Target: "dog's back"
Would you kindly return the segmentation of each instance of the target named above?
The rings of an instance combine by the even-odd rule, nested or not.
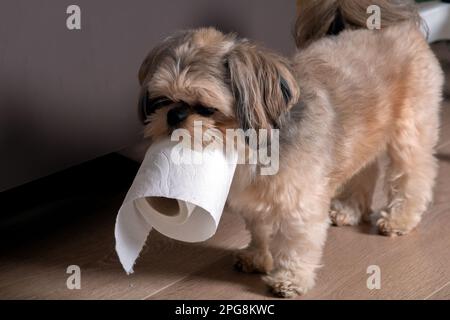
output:
[[[440,65],[426,41],[424,33],[426,27],[422,22],[416,6],[410,0],[328,0],[322,1],[298,0],[299,8],[295,33],[298,52],[294,59],[294,67],[304,85],[313,82],[315,87],[321,87],[330,92],[336,109],[340,108],[341,102],[346,105],[346,112],[352,112],[362,104],[367,105],[367,101],[373,101],[372,106],[376,105],[380,98],[400,94],[404,96],[415,91],[436,98],[427,101],[434,101],[440,98],[443,77]],[[381,29],[369,30],[366,21],[369,16],[366,8],[375,4],[381,9]],[[353,110],[348,109],[348,103],[339,100],[347,99],[351,95]],[[387,108],[389,104],[382,104],[381,108]],[[358,97],[364,99],[359,104]]]
[[[386,12],[390,18],[384,21],[381,30],[368,30],[365,25],[355,26],[344,26],[344,30],[339,30],[338,35],[314,34],[311,29],[296,31],[301,35],[300,48],[294,59],[294,67],[303,97],[326,96],[330,107],[335,112],[334,133],[339,144],[335,153],[335,163],[339,164],[332,176],[336,185],[340,185],[377,157],[382,150],[392,148],[392,142],[401,131],[413,133],[416,129],[425,137],[421,143],[430,153],[436,143],[438,130],[438,118],[443,80],[442,71],[420,28],[420,20],[416,15],[415,7],[406,6],[406,1],[404,6],[390,8],[395,12]],[[327,1],[328,5],[332,4],[337,11],[343,1]],[[339,14],[340,18],[349,19],[349,15],[342,9]],[[369,1],[373,3],[385,4],[385,1]],[[312,15],[317,18],[323,8]],[[311,26],[304,21],[296,25]],[[366,11],[361,11],[363,17],[367,17]],[[345,0],[346,4],[354,0]],[[330,28],[325,24],[324,30]],[[299,19],[303,16],[300,10]],[[396,23],[393,17],[399,18]],[[411,145],[419,142],[414,140]]]
[[[409,0],[314,0],[297,0],[298,7],[297,18],[294,33],[296,44],[298,48],[304,48],[315,41],[328,35],[336,35],[345,30],[367,29],[369,17],[368,8],[375,6],[379,9],[380,15],[380,28],[383,29],[406,22],[411,22],[419,27],[424,26],[423,22],[413,1]]]

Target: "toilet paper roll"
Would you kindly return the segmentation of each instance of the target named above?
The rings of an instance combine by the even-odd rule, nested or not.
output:
[[[152,228],[171,238],[187,242],[198,242],[206,240],[215,234],[224,208],[236,167],[237,156],[235,152],[225,155],[221,149],[215,148],[207,148],[201,152],[190,149],[180,143],[168,140],[153,145],[149,148],[131,187],[128,192],[118,214],[115,227],[116,249],[119,259],[127,273],[132,273],[134,264],[141,251]]]

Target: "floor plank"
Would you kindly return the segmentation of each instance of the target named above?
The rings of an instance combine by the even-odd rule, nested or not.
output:
[[[428,300],[450,300],[450,282],[438,289],[426,298]]]
[[[107,299],[142,299],[183,279],[193,272],[206,266],[231,252],[230,248],[242,247],[248,240],[240,219],[232,214],[224,214],[219,231],[213,238],[203,244],[188,244],[169,239],[156,232],[152,232],[137,264],[133,275],[127,276],[120,266],[114,250],[113,232],[115,215],[121,201],[116,200],[114,205],[101,209],[99,215],[91,221],[84,221],[84,225],[54,235],[41,243],[30,245],[3,255],[0,265],[0,298],[20,298],[31,299],[35,298],[54,299]],[[82,290],[68,290],[66,286],[66,268],[70,265],[79,265],[82,273]],[[228,234],[235,234],[231,238]]]

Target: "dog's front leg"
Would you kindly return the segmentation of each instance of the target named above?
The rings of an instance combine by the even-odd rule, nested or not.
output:
[[[278,229],[273,239],[272,248],[272,253],[274,261],[274,270],[268,275],[264,277],[264,281],[268,284],[272,292],[276,295],[282,297],[291,297],[304,294],[314,286],[315,282],[316,269],[320,266],[323,248],[325,243],[327,231],[329,223],[327,215],[328,207],[325,203],[318,203],[310,208],[304,207],[298,211],[284,215],[279,223]]]
[[[251,242],[246,248],[239,251],[235,254],[235,267],[240,271],[251,273],[255,272],[258,273],[269,273],[273,268],[273,261],[270,249],[270,241],[273,231],[273,224],[261,219],[257,216],[247,216],[243,214],[243,217],[246,223],[246,228],[250,231],[251,237]]]

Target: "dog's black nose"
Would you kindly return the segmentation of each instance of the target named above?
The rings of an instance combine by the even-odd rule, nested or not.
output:
[[[189,114],[189,110],[188,106],[184,105],[183,105],[172,108],[168,113],[167,116],[167,122],[169,126],[175,126],[183,121],[187,118]]]

